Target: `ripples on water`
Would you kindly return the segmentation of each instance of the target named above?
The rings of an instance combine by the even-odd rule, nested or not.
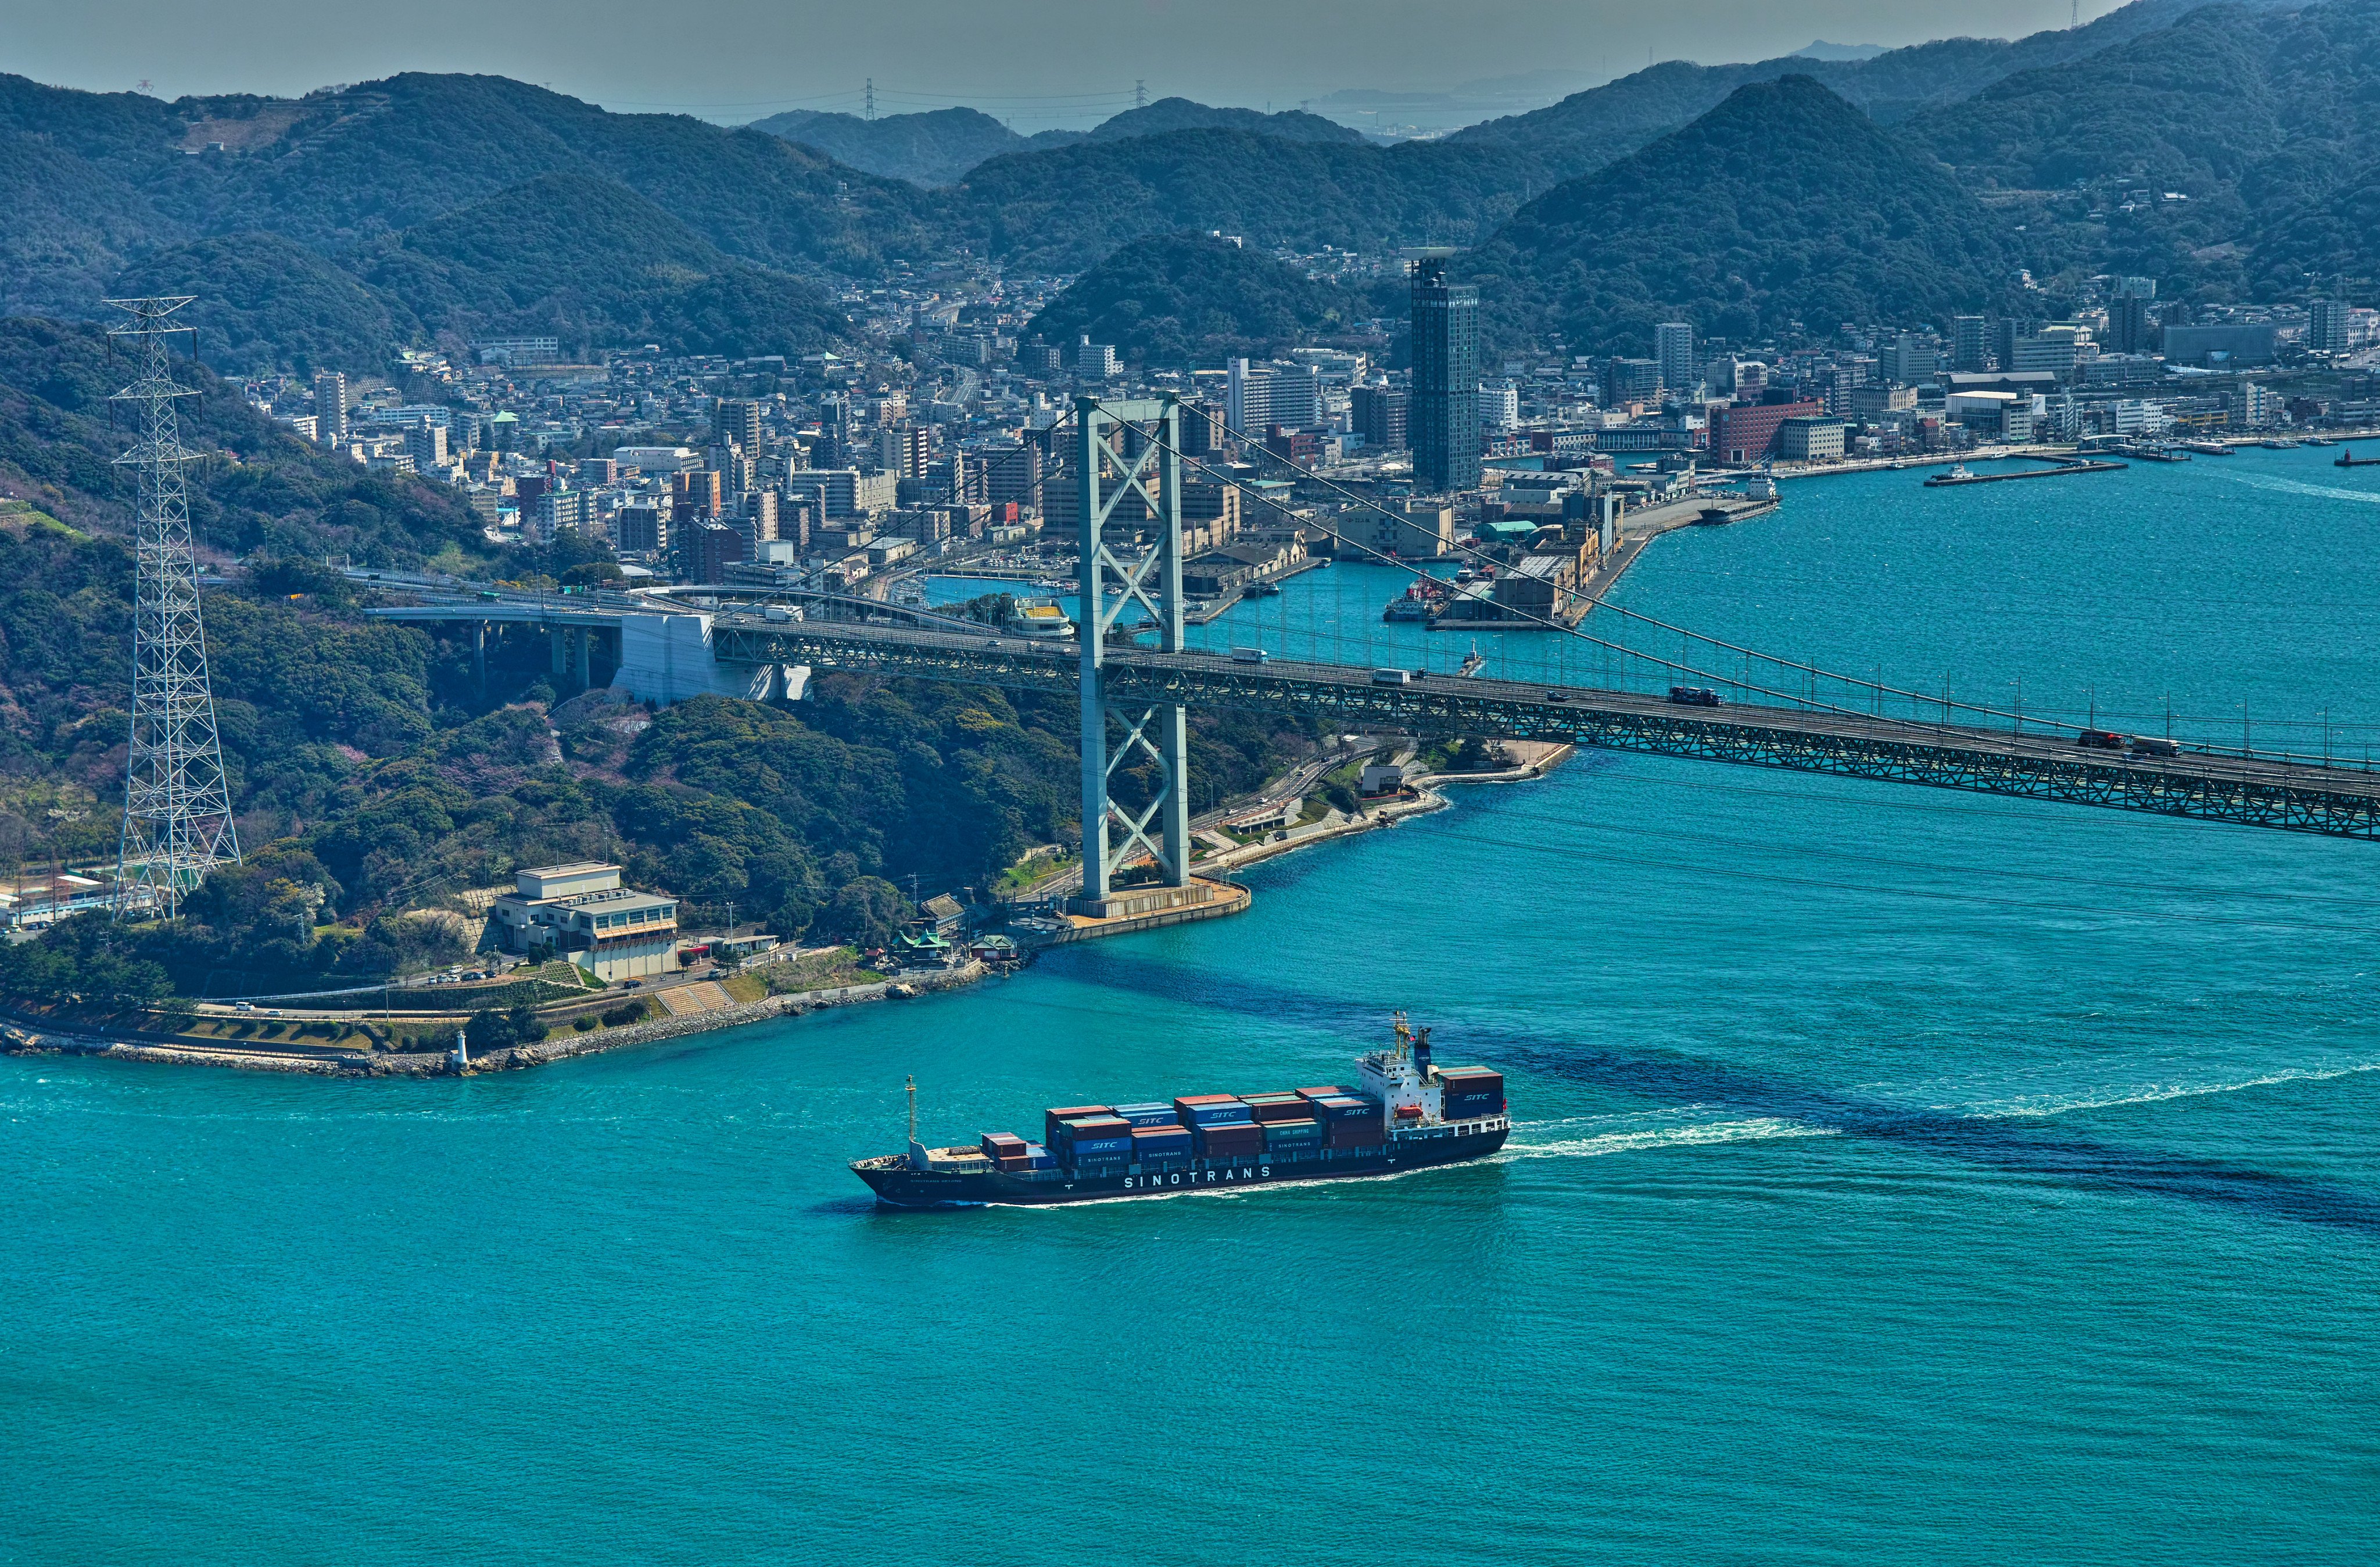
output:
[[[2374,1306],[2380,1233],[2374,845],[1608,755],[1402,828],[1260,868],[1253,915],[1061,954],[1008,984],[471,1082],[340,1084],[38,1061],[0,1062],[0,1404],[17,1459],[0,1532],[23,1561],[1045,1561],[1450,1562],[1699,1560],[2351,1561],[2380,1548]],[[1752,644],[1980,694],[2024,679],[2028,706],[2227,722],[2328,717],[2350,747],[2375,716],[2370,499],[2302,452],[2092,478],[1925,492],[1912,474],[1803,484],[1772,520],[1665,540],[1624,585],[1633,604]],[[905,1073],[934,1141],[1030,1124],[1045,1103],[1339,1081],[1397,1006],[1439,1027],[1441,1056],[1502,1065],[1521,1126],[1499,1160],[1396,1179],[1047,1212],[877,1213],[840,1161],[899,1145]],[[1374,625],[1387,576],[1342,566],[1303,580],[1226,638],[1331,602],[1369,652],[1422,634]],[[1492,659],[1545,668],[1547,647],[1482,643]]]

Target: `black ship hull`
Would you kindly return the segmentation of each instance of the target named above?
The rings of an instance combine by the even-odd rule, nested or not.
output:
[[[981,1206],[1042,1206],[1082,1201],[1160,1197],[1321,1180],[1373,1177],[1474,1160],[1499,1150],[1509,1137],[1509,1123],[1499,1120],[1480,1130],[1400,1136],[1377,1148],[1318,1150],[1315,1153],[1184,1161],[1179,1168],[1133,1167],[1121,1173],[1089,1176],[1061,1169],[1025,1172],[952,1172],[917,1170],[900,1156],[856,1161],[851,1166],[883,1205],[905,1209]]]

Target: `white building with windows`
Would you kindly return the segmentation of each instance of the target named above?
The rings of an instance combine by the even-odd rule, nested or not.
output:
[[[621,885],[621,867],[595,862],[580,862],[517,871],[516,891],[499,896],[489,907],[489,928],[505,952],[570,962],[604,982],[658,975],[677,970],[678,900],[664,895],[635,892]]]

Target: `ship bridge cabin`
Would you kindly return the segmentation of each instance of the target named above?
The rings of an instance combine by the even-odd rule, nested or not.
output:
[[[624,888],[618,865],[584,862],[518,871],[516,889],[494,900],[489,910],[490,927],[505,951],[567,960],[604,982],[663,974],[677,969],[677,899]]]

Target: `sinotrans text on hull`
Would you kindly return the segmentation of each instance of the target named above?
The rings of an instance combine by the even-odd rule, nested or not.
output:
[[[913,1082],[908,1151],[856,1160],[851,1167],[884,1205],[902,1208],[1050,1204],[1101,1198],[1148,1197],[1268,1183],[1373,1176],[1475,1159],[1502,1148],[1511,1127],[1501,1073],[1484,1067],[1439,1067],[1432,1061],[1428,1028],[1410,1029],[1400,1013],[1392,1047],[1358,1057],[1358,1083],[1252,1094],[1194,1094],[1161,1102],[1063,1106],[1047,1110],[1039,1143],[1008,1133],[985,1133],[975,1145],[928,1148],[917,1137]]]

